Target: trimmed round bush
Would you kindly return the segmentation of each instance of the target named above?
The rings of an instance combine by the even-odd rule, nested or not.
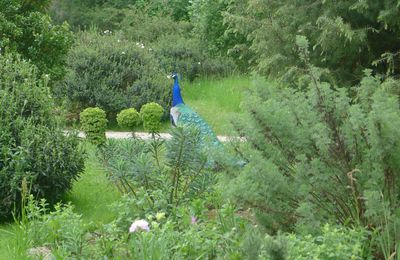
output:
[[[119,126],[124,128],[128,128],[132,130],[140,124],[141,120],[140,115],[135,108],[128,108],[130,109],[126,109],[122,110],[118,115],[117,113],[117,121]]]
[[[164,109],[158,104],[154,102],[153,102],[146,104],[141,108],[140,113],[141,118],[142,118],[144,129],[152,133],[157,133],[160,131],[161,127],[161,121],[164,111]]]
[[[58,125],[58,120],[53,110],[54,104],[49,96],[49,90],[46,86],[46,81],[38,78],[36,67],[25,61],[21,61],[20,58],[9,55],[4,56],[0,55],[0,195],[0,219],[8,219],[15,208],[18,212],[21,207],[22,196],[26,196],[29,191],[36,198],[44,198],[51,203],[58,201],[65,192],[71,189],[73,180],[76,180],[84,168],[84,153],[79,147],[79,140],[76,135],[70,134],[66,136]]]
[[[106,139],[105,133],[108,120],[106,119],[106,115],[105,111],[97,107],[90,107],[92,108],[87,108],[80,113],[80,117],[81,127],[85,134],[88,141],[96,145],[101,145],[105,143]]]

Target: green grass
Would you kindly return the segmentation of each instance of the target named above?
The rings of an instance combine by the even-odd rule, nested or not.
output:
[[[12,232],[15,227],[15,225],[13,224],[3,224],[1,225],[0,226],[0,259],[14,259],[14,258],[8,249],[9,245],[10,247],[12,245],[10,244],[13,238]]]
[[[233,134],[233,128],[231,122],[236,117],[241,114],[240,103],[242,102],[244,90],[251,85],[251,79],[244,77],[228,77],[230,78],[218,79],[201,79],[188,84],[184,82],[181,84],[182,90],[182,95],[185,103],[202,116],[217,134],[228,135]]]
[[[199,79],[193,82],[181,82],[182,95],[185,102],[188,105],[205,119],[216,133],[222,135],[229,135],[233,133],[233,129],[230,122],[235,119],[238,115],[242,113],[240,109],[240,104],[243,99],[243,91],[250,86],[251,82],[250,78],[237,76],[238,77],[230,77],[222,79]],[[127,131],[127,129],[120,128],[115,122],[109,124],[108,128],[112,131]],[[163,122],[161,132],[167,132],[170,130],[171,126],[169,121]],[[138,127],[135,131],[144,131],[142,127]]]
[[[85,163],[85,173],[74,183],[73,188],[66,196],[64,200],[69,201],[74,205],[76,213],[81,214],[83,219],[88,222],[101,223],[106,223],[111,221],[114,219],[115,215],[110,211],[109,206],[120,198],[120,194],[115,187],[107,180],[106,175],[95,155],[94,147],[90,145],[87,145],[88,158]]]

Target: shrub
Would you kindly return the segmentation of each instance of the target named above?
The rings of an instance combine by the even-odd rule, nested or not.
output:
[[[106,132],[107,121],[105,112],[101,109],[96,107],[94,108],[88,108],[80,113],[80,118],[82,130],[84,131],[87,139],[93,144],[98,145],[104,144],[106,140],[105,132]]]
[[[0,1],[0,34],[2,35],[0,41],[0,53],[11,53],[15,52],[21,55],[25,59],[29,60],[38,67],[38,74],[49,74],[52,80],[60,80],[65,74],[65,61],[68,51],[72,44],[73,40],[73,36],[67,24],[58,25],[54,25],[46,12],[48,6],[50,1],[20,1],[13,0],[9,1]]]
[[[165,15],[159,15],[153,16],[148,13],[144,13],[142,9],[136,8],[125,12],[126,16],[121,25],[121,29],[124,33],[128,39],[137,42],[143,42],[147,44],[155,44],[162,38],[168,35],[173,35],[177,37],[184,35],[189,35],[192,27],[188,22],[177,22],[173,20],[171,16]],[[176,40],[175,43],[179,43]]]
[[[350,86],[355,82],[359,82],[363,75],[362,71],[374,62],[378,73],[392,73],[396,75],[400,73],[398,62],[400,28],[398,21],[399,9],[396,2],[388,1],[383,2],[365,1],[361,3],[356,0],[340,2],[329,2],[323,1],[310,5],[311,1],[302,1],[296,2],[287,0],[271,3],[267,1],[232,1],[228,3],[224,17],[224,25],[228,27],[227,32],[243,35],[247,42],[239,43],[232,51],[238,50],[246,57],[246,51],[250,52],[247,60],[255,64],[255,68],[259,73],[273,78],[284,79],[291,84],[301,86],[300,82],[296,82],[297,77],[301,76],[304,70],[296,52],[296,35],[307,36],[314,51],[310,58],[311,64],[329,69],[333,79]]]
[[[120,141],[111,139],[107,141],[106,145],[100,148],[100,158],[104,166],[108,173],[110,179],[118,188],[123,193],[133,194],[136,198],[139,194],[146,194],[146,198],[137,198],[145,209],[162,205],[176,205],[188,199],[198,197],[212,190],[212,184],[215,180],[210,170],[205,167],[207,161],[207,157],[202,145],[201,137],[198,130],[193,127],[188,127],[184,128],[178,127],[173,130],[171,140],[168,141],[165,153],[164,150],[163,141],[155,139],[150,142],[145,142],[136,139]],[[149,202],[147,197],[151,197],[150,205]]]
[[[221,76],[229,74],[235,69],[235,65],[229,58],[223,57],[213,57],[207,53],[207,51],[203,43],[198,39],[193,37],[170,34],[160,38],[154,45],[154,49],[161,65],[166,71],[176,71],[178,72],[191,81],[200,76]]]
[[[396,85],[394,80],[382,82],[367,71],[360,85],[356,87],[356,101],[350,98],[346,88],[334,87],[318,80],[319,68],[309,67],[311,85],[303,92],[269,85],[256,87],[252,96],[246,101],[245,106],[248,110],[246,122],[236,128],[246,137],[252,151],[247,154],[251,162],[232,183],[234,188],[231,193],[239,201],[254,208],[262,224],[272,231],[279,229],[294,230],[313,230],[321,223],[331,222],[346,225],[370,227],[377,230],[378,236],[385,236],[386,254],[394,253],[400,233],[396,232],[399,223],[399,211],[398,213],[400,182],[396,175],[400,170],[399,160],[400,150],[400,113],[398,96],[391,94]]]
[[[90,107],[98,107],[106,111],[107,115],[114,115],[118,112],[128,107],[133,107],[138,110],[144,104],[151,101],[156,101],[167,109],[170,99],[170,90],[165,85],[166,73],[161,70],[152,52],[148,47],[138,43],[128,41],[121,35],[116,35],[110,31],[106,31],[100,34],[93,31],[88,31],[79,33],[75,44],[68,56],[68,62],[69,72],[64,81],[57,86],[56,95],[61,98],[66,97],[70,103],[78,104],[81,108]]]
[[[119,126],[124,128],[128,128],[131,130],[132,130],[140,124],[141,120],[140,115],[135,108],[128,108],[130,109],[126,109],[122,110],[118,115],[117,113],[117,121]]]
[[[152,133],[157,133],[160,131],[161,127],[161,121],[164,111],[164,110],[159,104],[152,102],[151,103],[145,104],[140,110],[140,115],[142,119],[143,123],[144,129]]]
[[[84,165],[82,152],[78,147],[79,143],[77,137],[71,134],[66,137],[58,125],[58,121],[52,110],[53,104],[49,96],[49,90],[46,86],[46,81],[38,78],[34,67],[26,62],[8,55],[4,56],[0,55],[0,113],[0,218],[2,219],[10,216],[15,205],[18,210],[21,198],[21,186],[24,179],[34,196],[46,198],[50,202],[56,202],[72,185],[72,181],[76,179],[83,170]]]
[[[322,229],[320,235],[280,234],[275,237],[272,237],[267,235],[263,244],[261,247],[261,255],[267,259],[297,259],[301,260],[312,259],[371,259],[372,257],[364,248],[368,233],[364,230],[357,230],[340,227],[336,227],[326,224]]]

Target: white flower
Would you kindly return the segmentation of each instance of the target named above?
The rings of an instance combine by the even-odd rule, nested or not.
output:
[[[119,43],[122,41],[119,39],[116,41]]]
[[[142,220],[137,220],[133,222],[129,229],[129,233],[132,233],[138,231],[144,231],[148,232],[149,230],[149,224],[146,220],[140,219]]]
[[[200,63],[202,62],[198,62],[198,65],[202,64]]]
[[[167,78],[170,79],[172,78],[171,75],[167,75]]]
[[[126,52],[122,52],[120,53],[124,55],[125,53]]]

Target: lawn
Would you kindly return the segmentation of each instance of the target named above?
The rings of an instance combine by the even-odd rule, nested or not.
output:
[[[202,79],[189,83],[182,83],[182,96],[186,103],[203,117],[217,134],[225,135],[229,135],[233,133],[233,128],[231,122],[233,120],[241,113],[240,104],[242,102],[244,90],[251,85],[251,79],[244,77],[230,77],[218,80],[210,79]]]
[[[81,177],[74,183],[73,188],[66,196],[64,200],[69,201],[73,204],[77,213],[82,214],[82,218],[87,222],[92,222],[97,224],[101,224],[109,222],[115,217],[108,208],[111,204],[119,199],[121,195],[117,190],[114,185],[110,185],[110,182],[108,181],[104,171],[95,155],[95,148],[91,145],[87,145],[87,155],[88,157],[85,163],[85,171]]]

